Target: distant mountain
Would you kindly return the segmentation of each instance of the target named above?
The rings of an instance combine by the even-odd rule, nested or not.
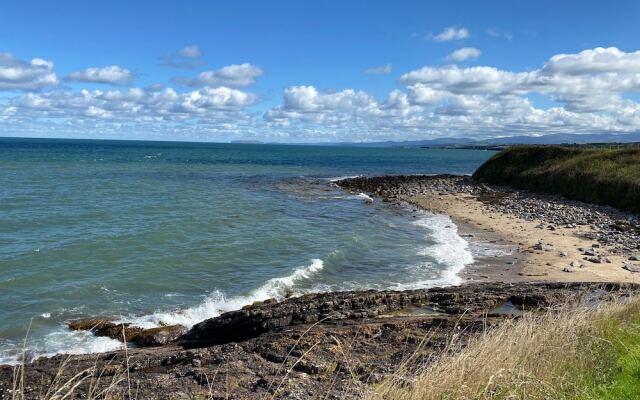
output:
[[[499,137],[479,140],[471,138],[439,138],[426,140],[373,142],[363,143],[335,143],[335,145],[347,146],[370,147],[445,147],[471,145],[501,145],[524,144],[575,144],[598,143],[627,143],[640,142],[640,132],[636,133],[620,134],[605,133],[597,134],[553,134],[538,136],[523,136]]]

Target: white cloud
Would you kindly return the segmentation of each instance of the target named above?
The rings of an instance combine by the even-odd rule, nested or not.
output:
[[[447,56],[447,61],[460,62],[470,59],[477,59],[481,55],[481,51],[479,49],[471,47],[466,47],[455,50]]]
[[[543,72],[551,74],[582,75],[597,74],[636,74],[640,73],[640,51],[628,53],[622,51],[614,47],[607,48],[597,48],[585,50],[576,54],[559,54],[552,57],[544,66]]]
[[[175,53],[166,55],[160,58],[162,61],[160,65],[171,68],[184,69],[190,70],[195,69],[203,65],[202,54],[198,45],[190,45],[182,48]]]
[[[132,72],[116,65],[96,68],[88,68],[83,71],[71,72],[66,78],[67,80],[72,81],[92,83],[100,83],[116,85],[125,85],[131,82],[134,76]]]
[[[428,35],[432,40],[438,42],[446,42],[456,40],[466,39],[470,36],[469,32],[467,28],[463,27],[450,26],[446,28],[440,33],[436,35]]]
[[[392,73],[392,65],[390,64],[386,64],[386,65],[369,68],[369,69],[365,70],[365,73],[370,74],[374,74],[381,75],[388,74]]]
[[[640,71],[639,52],[624,52],[615,48],[596,48],[573,54],[562,54],[551,57],[540,69],[529,71],[507,71],[488,66],[461,68],[457,66],[428,66],[402,74],[399,82],[406,85],[406,90],[393,90],[382,103],[365,92],[348,89],[336,92],[321,92],[314,87],[300,86],[287,88],[283,95],[283,103],[264,114],[268,123],[274,123],[291,135],[300,135],[318,140],[340,137],[356,140],[401,140],[442,136],[500,136],[520,134],[612,132],[640,132],[640,104],[625,97],[625,93],[640,93]],[[534,103],[527,96],[531,93],[540,93],[559,104],[545,109]]]
[[[97,135],[118,135],[127,128],[131,132],[170,133],[175,138],[199,139],[193,135],[214,135],[216,139],[243,138],[288,141],[403,140],[450,136],[480,137],[552,133],[640,132],[640,105],[636,99],[640,89],[640,52],[627,52],[614,48],[595,48],[572,54],[559,54],[551,57],[537,69],[524,71],[499,69],[491,66],[462,67],[454,65],[430,65],[402,74],[399,80],[401,87],[379,98],[356,88],[327,91],[308,85],[294,85],[283,90],[281,103],[259,115],[251,108],[258,100],[258,96],[238,88],[251,85],[262,74],[262,70],[250,64],[228,66],[197,77],[187,83],[207,85],[198,89],[168,88],[162,85],[115,90],[52,90],[26,93],[0,103],[0,129],[9,132],[80,132],[93,132]],[[53,63],[37,59],[27,63],[5,58],[0,64],[4,68],[9,64],[34,74],[53,74]],[[48,85],[34,85],[33,80],[6,73],[0,79],[4,83],[10,78],[14,88],[18,81],[23,88],[43,89]],[[544,103],[538,103],[538,97],[549,99]]]
[[[256,79],[264,74],[263,70],[260,67],[247,63],[226,66],[220,69],[207,71],[198,74],[196,78],[190,79],[182,77],[174,78],[175,81],[186,86],[198,87],[203,86],[207,86],[216,87],[220,86],[239,87],[249,86],[255,84]]]
[[[93,91],[53,91],[41,93],[29,93],[12,99],[8,105],[18,114],[36,117],[81,117],[110,118],[116,120],[138,121],[143,120],[172,120],[197,117],[213,118],[228,112],[238,112],[255,103],[257,97],[253,94],[226,87],[208,88],[209,87],[184,93],[179,93],[170,88],[160,90],[133,88],[127,90]]]
[[[189,45],[191,46],[186,46],[181,49],[178,51],[178,55],[185,58],[199,58],[201,57],[201,53],[199,49],[199,46],[195,45]]]
[[[57,75],[53,72],[53,62],[37,58],[35,58],[28,62],[17,59],[12,53],[0,53],[0,90],[4,90],[8,91],[15,90],[20,90],[24,91],[31,90],[39,90],[48,87],[57,85],[59,82]]]
[[[453,65],[454,66],[438,67],[427,66],[404,74],[400,78],[400,82],[409,85],[417,83],[421,83],[435,89],[447,91],[458,94],[481,93],[489,93],[493,94],[497,93],[514,91],[521,86],[523,81],[529,79],[529,73],[517,73],[499,70],[493,67],[482,66],[463,68]]]

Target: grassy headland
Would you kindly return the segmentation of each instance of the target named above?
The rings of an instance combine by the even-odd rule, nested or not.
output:
[[[454,342],[447,347],[440,358],[417,375],[410,371],[401,371],[376,388],[373,399],[426,399],[576,399],[590,400],[603,399],[640,399],[640,298],[630,301],[604,304],[597,308],[580,306],[566,308],[541,315],[528,314],[520,319],[507,322],[477,338],[460,350]]]
[[[640,147],[609,148],[584,146],[575,147],[555,146],[515,146],[497,153],[486,162],[473,174],[473,178],[481,182],[552,194],[558,194],[570,199],[610,206],[640,214]]]

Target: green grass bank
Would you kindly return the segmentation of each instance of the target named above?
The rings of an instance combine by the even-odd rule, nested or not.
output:
[[[577,147],[553,146],[515,146],[499,152],[487,161],[472,175],[478,181],[544,193],[561,195],[565,198],[610,206],[640,214],[640,147],[634,146],[611,148],[581,146]]]

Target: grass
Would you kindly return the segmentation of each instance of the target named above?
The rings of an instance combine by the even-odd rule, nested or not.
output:
[[[376,389],[373,399],[429,400],[484,399],[580,399],[585,400],[608,399],[640,399],[640,298],[628,301],[602,305],[595,309],[582,306],[568,307],[541,315],[529,314],[520,319],[505,323],[475,339],[462,349],[451,346],[443,352],[437,360],[416,373],[399,371]]]
[[[514,146],[495,155],[478,168],[473,176],[477,181],[551,194],[558,194],[570,199],[610,206],[640,214],[640,147],[630,147],[610,148],[580,146],[576,147],[556,146]]]

